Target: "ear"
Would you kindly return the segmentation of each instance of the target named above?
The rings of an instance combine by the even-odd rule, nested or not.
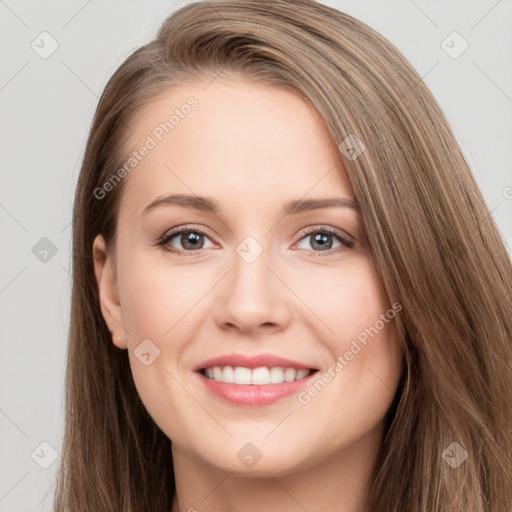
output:
[[[113,342],[119,349],[127,349],[127,343],[125,335],[124,322],[123,316],[118,294],[115,269],[112,253],[107,253],[105,241],[102,235],[98,235],[93,242],[93,257],[95,274],[98,290],[101,310],[105,321],[113,337]],[[115,339],[119,337],[122,339]]]

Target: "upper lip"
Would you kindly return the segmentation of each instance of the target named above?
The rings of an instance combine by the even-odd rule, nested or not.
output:
[[[207,360],[197,365],[193,369],[193,371],[198,371],[216,366],[223,366],[244,367],[252,369],[262,367],[280,367],[300,369],[314,369],[309,365],[301,363],[297,361],[270,354],[260,354],[251,356],[240,354],[227,354]]]

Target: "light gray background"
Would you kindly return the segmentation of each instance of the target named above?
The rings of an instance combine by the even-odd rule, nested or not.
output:
[[[51,511],[57,460],[45,470],[40,466],[52,461],[52,447],[60,454],[63,426],[63,380],[70,297],[70,225],[73,194],[91,119],[100,93],[110,75],[132,51],[152,38],[163,19],[177,8],[190,2],[77,0],[55,1],[28,1],[0,0],[0,67],[1,149],[0,224],[1,228],[0,277],[1,343],[0,366],[0,512]],[[508,247],[512,244],[512,105],[512,30],[512,0],[451,1],[403,0],[387,1],[343,0],[322,2],[347,12],[370,25],[396,45],[416,68],[438,100],[462,146]],[[457,60],[447,55],[440,43],[455,30],[469,43],[469,47]],[[58,48],[48,59],[42,59],[30,45],[45,30],[58,42]],[[31,250],[42,237],[49,238],[58,251],[44,263]]]

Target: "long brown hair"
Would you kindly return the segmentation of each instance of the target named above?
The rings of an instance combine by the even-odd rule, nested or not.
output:
[[[169,512],[175,486],[170,441],[146,412],[134,385],[127,353],[116,348],[101,313],[93,270],[92,242],[99,233],[106,239],[108,250],[114,250],[117,218],[123,180],[100,199],[96,192],[123,165],[131,123],[158,94],[174,84],[193,79],[213,80],[220,74],[239,74],[270,85],[292,87],[320,113],[336,146],[352,134],[366,146],[359,158],[344,158],[345,168],[361,211],[370,246],[388,296],[404,307],[396,319],[407,362],[392,406],[388,413],[385,433],[366,506],[368,512],[427,512],[449,510],[460,512],[503,512],[512,510],[512,264],[496,226],[443,113],[416,71],[393,45],[368,26],[346,14],[310,0],[224,0],[192,3],[172,14],[161,27],[155,40],[132,53],[112,76],[101,97],[90,132],[76,191],[73,221],[73,284],[66,381],[66,418],[61,465],[55,497],[55,511]]]

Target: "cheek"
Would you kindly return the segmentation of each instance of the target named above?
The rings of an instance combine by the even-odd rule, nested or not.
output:
[[[184,266],[172,266],[166,263],[164,258],[151,258],[134,252],[118,268],[118,282],[121,283],[120,294],[128,342],[129,357],[134,381],[140,397],[149,413],[157,425],[171,438],[181,439],[182,435],[175,425],[192,423],[186,412],[195,405],[192,397],[183,386],[184,374],[178,364],[187,348],[187,341],[190,337],[190,323],[196,310],[194,306],[210,287],[206,271],[201,273],[196,266],[187,270]],[[214,282],[215,274],[209,278]]]
[[[173,271],[161,272],[153,266],[134,262],[131,272],[125,276],[123,291],[123,312],[127,333],[129,358],[134,382],[140,397],[147,411],[162,431],[171,439],[181,439],[175,425],[185,424],[184,411],[190,410],[192,398],[180,384],[184,381],[178,365],[186,346],[186,337],[180,329],[184,329],[187,311],[190,307],[183,291],[185,283],[181,282],[179,272]]]
[[[368,258],[359,258],[355,264],[342,269],[334,269],[323,282],[319,280],[314,287],[308,279],[308,288],[303,290],[303,294],[307,297],[307,302],[312,308],[317,317],[321,319],[330,332],[331,344],[335,348],[343,349],[346,341],[355,337],[366,329],[374,325],[381,315],[386,313],[390,306],[372,261]]]
[[[182,319],[189,314],[192,308],[211,286],[207,272],[199,272],[199,266],[188,269],[184,266],[167,264],[164,258],[157,258],[139,257],[133,256],[121,270],[119,281],[124,284],[120,294],[122,298],[123,314],[127,330],[135,335],[162,341],[170,337],[175,338],[177,333],[183,324]]]
[[[399,378],[402,364],[402,352],[398,338],[395,319],[401,308],[394,308],[387,298],[372,260],[367,261],[341,274],[339,278],[330,282],[323,297],[318,290],[310,297],[315,298],[320,317],[331,331],[323,340],[331,353],[332,363],[340,362],[331,372],[335,377],[328,382],[335,382],[333,387],[339,388],[340,393],[349,393],[358,400],[367,400],[371,403],[382,394],[386,395],[389,389],[393,389]]]

